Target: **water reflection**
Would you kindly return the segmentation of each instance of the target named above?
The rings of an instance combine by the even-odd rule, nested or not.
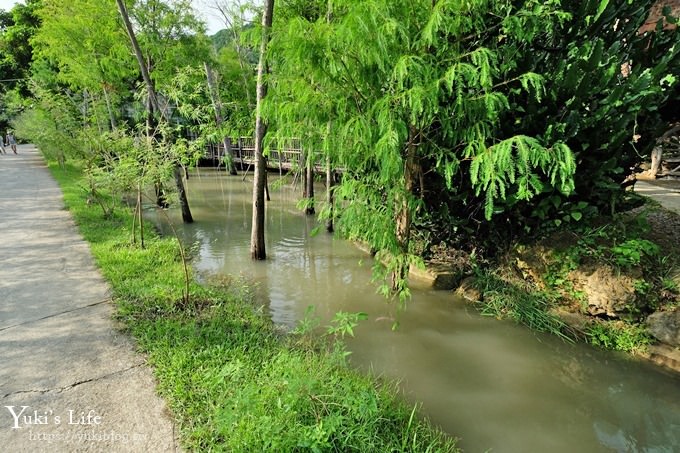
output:
[[[203,170],[189,179],[189,195],[196,223],[182,228],[187,241],[194,243],[198,255],[195,265],[200,270],[238,275],[256,284],[258,298],[267,304],[274,322],[292,325],[303,316],[307,305],[314,305],[322,319],[329,320],[338,310],[367,312],[370,318],[357,329],[357,337],[349,342],[355,366],[401,381],[408,400],[422,402],[425,414],[447,431],[461,437],[461,445],[466,451],[523,452],[680,452],[680,380],[646,364],[581,345],[570,345],[548,336],[537,334],[511,324],[483,318],[447,293],[415,289],[407,311],[400,313],[377,294],[370,280],[370,264],[363,253],[350,244],[323,233],[309,237],[317,222],[304,216],[295,207],[297,196],[287,185],[272,193],[273,200],[267,206],[267,262],[253,262],[249,257],[251,206],[251,181]],[[397,316],[401,325],[397,332],[391,330],[392,322]],[[178,212],[169,213],[178,221]]]

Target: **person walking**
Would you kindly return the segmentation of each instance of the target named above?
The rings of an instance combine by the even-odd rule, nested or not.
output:
[[[7,146],[11,146],[11,148],[14,153],[14,154],[18,154],[17,152],[17,148],[16,139],[11,131],[7,131],[6,138],[6,144]]]

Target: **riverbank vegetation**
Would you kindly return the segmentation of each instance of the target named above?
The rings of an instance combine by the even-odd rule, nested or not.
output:
[[[673,235],[673,225],[677,225],[679,216],[656,205],[639,199],[640,206],[622,213],[614,218],[600,218],[590,222],[556,230],[533,242],[515,244],[494,264],[485,270],[478,270],[468,284],[478,290],[473,297],[484,314],[501,318],[508,318],[538,330],[550,332],[569,340],[581,339],[599,347],[634,353],[644,353],[649,345],[657,342],[645,326],[645,319],[654,312],[672,312],[678,305],[678,244]]]
[[[348,367],[340,334],[351,331],[352,317],[328,327],[329,335],[320,340],[303,331],[296,335],[285,334],[275,327],[244,284],[215,277],[209,285],[198,285],[192,277],[188,301],[184,296],[185,276],[181,252],[175,238],[161,238],[148,227],[145,247],[132,241],[133,210],[122,206],[107,218],[88,202],[87,181],[78,162],[62,166],[52,163],[51,170],[63,190],[66,204],[87,241],[99,267],[110,284],[123,328],[132,334],[154,368],[160,393],[165,397],[179,425],[183,447],[191,451],[343,451],[370,452],[401,451],[456,451],[454,441],[420,418],[416,408],[405,405],[401,400],[396,385],[362,375]]]

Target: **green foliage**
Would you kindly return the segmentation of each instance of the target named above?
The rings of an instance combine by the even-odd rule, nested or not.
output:
[[[318,317],[315,313],[315,308],[313,305],[309,305],[305,310],[305,314],[302,319],[298,321],[296,326],[291,332],[291,334],[296,335],[303,337],[305,336],[312,335],[315,329],[320,325],[320,321]]]
[[[411,220],[425,215],[427,187],[418,187],[416,180],[422,175],[441,179],[452,196],[460,189],[460,199],[484,197],[484,218],[491,219],[497,202],[511,197],[524,201],[543,191],[544,181],[567,194],[572,190],[575,162],[569,148],[558,140],[545,140],[539,133],[500,135],[502,118],[511,114],[510,96],[517,92],[539,101],[545,94],[545,79],[535,72],[520,71],[512,58],[566,18],[555,2],[528,2],[520,6],[513,2],[404,1],[364,0],[315,3],[304,7],[295,2],[283,3],[271,46],[273,72],[272,87],[265,111],[280,137],[303,137],[313,150],[321,148],[334,165],[345,169],[345,176],[335,194],[339,229],[346,235],[364,240],[374,249],[398,258],[386,260],[400,265],[413,260],[407,256]],[[397,270],[393,288],[402,293],[405,286],[398,281],[405,272]],[[396,219],[406,223],[405,231],[397,233]]]
[[[136,74],[136,63],[127,46],[128,39],[124,30],[119,24],[119,15],[117,9],[107,2],[88,0],[77,0],[66,2],[55,0],[43,0],[38,11],[42,24],[32,41],[35,50],[33,60],[47,60],[54,68],[58,68],[56,77],[60,82],[78,90],[86,89],[95,94],[101,94],[102,90],[107,91],[109,96],[114,96],[116,92],[127,88],[124,83]],[[96,23],[98,27],[92,27],[92,23]]]
[[[50,165],[53,174],[62,188],[65,203],[76,220],[81,233],[89,243],[95,259],[107,280],[112,284],[114,297],[121,305],[121,316],[125,318],[131,316],[140,309],[142,301],[149,313],[173,313],[182,309],[177,303],[182,297],[183,267],[177,247],[170,239],[162,239],[153,233],[153,228],[147,226],[148,234],[146,248],[142,249],[130,243],[130,233],[126,227],[131,224],[131,212],[121,209],[117,210],[106,220],[96,208],[88,203],[88,193],[81,189],[88,184],[82,166],[68,163],[62,168]],[[193,284],[193,293],[200,294],[199,285]],[[107,193],[101,193],[104,198],[111,195]]]
[[[612,253],[616,262],[619,266],[624,267],[639,265],[643,256],[651,257],[657,255],[660,251],[659,246],[649,240],[643,239],[631,239],[611,248]]]
[[[367,314],[363,312],[351,313],[341,311],[336,313],[330,324],[325,329],[325,335],[331,337],[336,341],[344,339],[347,336],[354,337],[354,328],[358,326],[359,322],[368,318]],[[315,307],[310,304],[305,311],[305,315],[297,324],[295,328],[290,333],[303,337],[313,335],[316,328],[320,326],[320,321],[315,312]]]
[[[5,82],[10,82],[10,86],[14,86],[20,80],[8,80],[12,79],[20,79],[26,77],[32,61],[32,51],[31,38],[40,25],[40,19],[36,13],[43,0],[28,0],[17,4],[9,11],[4,13],[0,17],[2,32],[0,36],[0,74]],[[4,89],[4,81],[2,86]]]
[[[196,64],[200,65],[209,59],[209,50],[210,46],[208,38],[203,34],[204,24],[194,15],[190,0],[137,0],[128,11],[138,26],[136,33],[140,46],[143,50],[146,58],[150,63],[150,72],[159,92],[163,92],[165,87],[170,81],[176,72],[176,68]]]
[[[49,157],[54,159],[63,164],[67,156],[76,157],[85,157],[85,137],[88,131],[83,129],[80,113],[74,99],[60,93],[56,93],[34,83],[31,87],[35,97],[32,105],[15,118],[14,125],[17,135],[34,143]]]
[[[104,220],[86,201],[80,187],[79,169],[67,164],[66,170],[51,167],[65,194],[65,200],[83,234],[90,243],[97,262],[112,287],[120,318],[135,337],[141,350],[147,354],[157,376],[159,389],[179,422],[183,447],[190,451],[351,451],[361,452],[410,451],[456,451],[454,441],[418,417],[413,410],[397,399],[398,390],[394,385],[381,383],[375,378],[361,375],[347,367],[344,349],[326,349],[300,343],[282,335],[246,297],[249,292],[233,284],[226,287],[202,287],[192,282],[193,305],[182,304],[183,272],[179,250],[174,241],[150,234],[147,250],[130,245],[125,225],[129,225],[131,213],[120,209],[110,220]],[[333,334],[350,333],[360,315],[342,314]]]
[[[106,192],[118,195],[153,184],[158,187],[172,176],[177,165],[193,166],[205,149],[206,134],[219,135],[210,116],[210,98],[205,95],[205,75],[201,76],[203,64],[209,57],[208,42],[200,32],[202,26],[193,15],[188,0],[157,1],[151,0],[135,2],[131,7],[149,68],[162,99],[160,110],[155,112],[156,119],[140,113],[146,111],[147,87],[136,89],[137,63],[129,49],[129,37],[121,26],[118,10],[109,3],[90,0],[78,0],[66,3],[53,0],[44,0],[37,12],[43,23],[32,42],[36,49],[33,62],[32,93],[36,101],[21,124],[25,138],[35,142],[47,153],[55,153],[62,163],[67,157],[87,160],[88,189],[108,217],[116,204],[106,204],[100,194]],[[186,130],[178,124],[188,123],[194,127],[201,122],[206,122],[201,140],[190,143],[182,137]],[[134,124],[121,123],[122,106]],[[95,31],[91,26],[92,20],[99,24]]]
[[[368,315],[364,312],[350,313],[340,311],[336,313],[331,323],[327,328],[326,333],[336,338],[342,339],[346,336],[354,337],[354,328],[358,326],[359,321],[368,319]]]
[[[572,271],[579,270],[587,272],[595,267],[608,268],[610,272],[624,274],[630,278],[635,291],[634,300],[621,310],[620,316],[625,320],[638,322],[646,315],[658,309],[660,305],[674,301],[677,290],[668,277],[672,271],[675,260],[672,255],[662,255],[660,246],[652,240],[646,218],[650,211],[644,210],[635,216],[619,217],[595,228],[587,224],[573,227],[571,231],[550,234],[545,241],[549,248],[553,243],[562,244],[552,250],[547,262],[547,268],[542,279],[554,298],[561,298],[564,305],[578,304],[584,313],[588,305],[585,295],[575,284],[579,281],[573,279]]]
[[[647,213],[643,212],[631,219],[614,221],[597,228],[592,228],[586,225],[575,234],[582,234],[576,245],[565,251],[562,257],[571,255],[571,261],[580,262],[587,257],[608,263],[617,268],[625,269],[651,263],[660,253],[660,246],[644,237],[650,229],[645,219]]]
[[[569,149],[562,144],[556,145],[553,149],[547,150],[535,139],[523,136],[517,136],[498,143],[479,155],[473,161],[470,167],[470,174],[472,185],[477,186],[476,193],[486,192],[485,217],[490,220],[494,211],[494,200],[499,198],[505,201],[510,184],[518,185],[514,197],[518,200],[527,200],[542,192],[544,186],[539,177],[530,170],[534,168],[539,168],[545,173],[549,174],[551,185],[558,187],[563,194],[569,194],[573,189],[573,181],[571,177],[577,167]],[[553,158],[561,165],[549,168]],[[513,160],[517,161],[514,165]]]
[[[613,214],[625,195],[621,183],[643,154],[649,151],[655,140],[675,118],[671,107],[680,94],[674,75],[680,71],[680,34],[675,31],[641,34],[637,31],[647,18],[654,0],[625,2],[563,0],[560,5],[571,16],[553,31],[552,35],[534,47],[532,52],[518,58],[518,66],[539,72],[552,83],[546,86],[545,95],[540,103],[521,94],[510,99],[512,109],[520,114],[506,121],[506,133],[540,134],[548,142],[557,141],[566,143],[573,152],[578,163],[573,202],[586,202],[602,213]],[[543,210],[544,218],[564,219],[557,205],[551,210]],[[546,197],[555,196],[547,190]]]
[[[592,344],[603,348],[633,353],[638,353],[645,352],[648,345],[652,344],[652,339],[643,327],[639,325],[629,324],[622,322],[592,322],[587,328],[586,334],[588,342]]]
[[[29,95],[27,79],[32,63],[33,50],[31,42],[32,38],[40,24],[36,11],[42,0],[28,0],[22,3],[16,3],[9,12],[0,9],[0,81],[0,102],[3,106],[0,110],[0,131],[4,134],[18,114],[22,112],[30,102],[26,102],[25,97]]]

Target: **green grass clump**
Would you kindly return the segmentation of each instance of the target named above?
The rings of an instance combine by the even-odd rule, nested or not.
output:
[[[397,452],[456,451],[455,441],[420,418],[400,400],[397,388],[350,369],[345,362],[346,354],[340,343],[324,343],[305,341],[281,334],[251,301],[242,287],[203,287],[192,281],[190,285],[190,304],[183,303],[184,273],[177,241],[160,237],[147,228],[146,249],[131,243],[131,214],[121,208],[106,220],[100,209],[86,203],[87,194],[79,185],[81,174],[76,167],[59,168],[51,168],[62,187],[66,202],[91,248],[97,262],[112,287],[120,318],[137,341],[139,348],[147,354],[158,378],[159,390],[167,400],[180,425],[183,447],[192,451],[278,451]]]
[[[611,321],[607,322],[599,321],[591,322],[587,327],[586,334],[587,341],[596,346],[607,349],[627,352],[632,353],[642,353],[646,351],[649,345],[653,343],[653,339],[642,326],[635,324],[631,324],[621,321]]]
[[[567,334],[569,330],[567,325],[557,316],[551,313],[550,309],[553,304],[549,296],[544,293],[522,287],[502,278],[492,270],[478,270],[475,279],[475,285],[485,297],[479,304],[480,312],[486,316],[492,316],[498,319],[509,319],[538,331],[550,333],[569,341],[573,341],[572,337]]]

